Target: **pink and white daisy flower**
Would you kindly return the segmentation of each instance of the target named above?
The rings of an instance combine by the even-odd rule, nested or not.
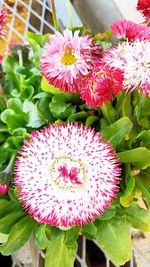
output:
[[[9,186],[5,184],[0,184],[0,196],[1,196],[7,193],[9,189]]]
[[[103,60],[108,64],[113,67],[119,68],[120,69],[124,71],[124,78],[123,87],[127,92],[131,92],[135,90],[137,90],[141,93],[142,93],[146,96],[150,97],[150,42],[146,40],[141,41],[137,40],[135,42],[131,43],[127,42],[110,49],[105,53]]]
[[[147,26],[137,24],[131,21],[125,19],[121,19],[112,24],[111,28],[113,33],[118,39],[122,39],[127,40],[130,42],[134,42],[136,39],[143,40],[150,40],[150,27],[145,27]]]
[[[41,57],[41,71],[44,77],[45,76],[49,83],[54,85],[56,87],[60,88],[61,91],[68,92],[73,92],[77,93],[80,89],[80,83],[83,75],[86,75],[96,61],[98,61],[101,54],[101,49],[100,45],[93,42],[92,38],[88,35],[83,36],[79,36],[79,31],[75,31],[74,34],[68,29],[65,29],[62,36],[62,34],[58,32],[51,36],[48,42],[44,47],[44,51]]]
[[[1,8],[0,11],[0,37],[5,37],[6,31],[4,28],[6,26],[7,22],[7,10],[6,12],[5,8]]]
[[[112,100],[112,97],[118,92],[122,90],[123,78],[124,80],[123,72],[119,69],[113,68],[115,67],[110,67],[104,63],[102,62],[103,63],[99,62],[101,63],[95,65],[93,69],[89,74],[85,76],[81,84],[81,99],[85,100],[87,105],[93,107],[99,107],[106,102]]]
[[[150,21],[150,0],[138,0],[137,6],[137,10],[138,10],[143,14],[147,21]]]
[[[102,135],[93,129],[77,124],[60,125],[51,125],[43,130],[34,132],[30,134],[31,139],[25,142],[20,152],[15,165],[15,183],[19,192],[19,197],[25,209],[32,215],[34,219],[41,223],[46,223],[58,227],[68,227],[85,224],[96,219],[96,217],[102,214],[104,210],[108,208],[110,204],[116,196],[119,189],[118,185],[120,180],[120,169],[117,157],[110,144],[101,140]]]

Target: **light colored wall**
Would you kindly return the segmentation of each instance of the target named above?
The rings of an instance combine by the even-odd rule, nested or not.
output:
[[[73,3],[81,20],[79,18],[76,14],[76,13],[72,6],[72,13],[74,25],[78,26],[82,24],[82,22],[88,27],[92,29],[94,33],[95,32],[102,32],[110,27],[110,25],[118,19],[123,18],[125,18],[133,21],[139,23],[143,22],[143,18],[141,14],[136,10],[137,0],[72,0]],[[59,16],[62,20],[62,21],[65,26],[69,26],[69,20],[67,14],[67,10],[65,0],[55,0],[56,6]]]
[[[125,18],[133,21],[139,23],[143,22],[143,18],[141,14],[136,9],[137,1],[139,0],[114,0],[114,1],[118,7]]]

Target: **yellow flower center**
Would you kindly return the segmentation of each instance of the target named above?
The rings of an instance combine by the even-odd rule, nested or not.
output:
[[[76,59],[71,49],[65,48],[65,52],[62,57],[61,59],[61,63],[65,65],[71,65],[75,63],[76,61]]]

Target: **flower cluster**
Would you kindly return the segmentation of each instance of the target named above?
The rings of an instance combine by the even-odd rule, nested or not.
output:
[[[32,215],[34,219],[41,223],[47,223],[54,226],[65,227],[70,227],[74,225],[80,225],[88,223],[90,221],[95,220],[97,216],[101,215],[105,209],[109,207],[119,189],[118,185],[120,180],[120,169],[117,157],[110,144],[103,140],[101,134],[95,131],[91,128],[76,124],[72,124],[64,125],[60,124],[56,126],[52,124],[43,130],[31,133],[31,140],[26,140],[24,145],[19,153],[15,168],[15,183],[18,189],[20,201],[22,202],[25,209]]]
[[[57,87],[64,92],[70,92],[79,93],[82,100],[85,100],[87,105],[91,107],[100,107],[108,101],[111,101],[116,94],[121,91],[131,92],[137,90],[147,96],[150,96],[150,41],[150,27],[146,27],[145,25],[140,25],[128,20],[123,19],[117,21],[111,26],[113,34],[122,41],[118,46],[114,46],[105,52],[102,51],[101,46],[88,35],[80,36],[79,31],[75,31],[74,34],[68,29],[64,30],[63,34],[57,32],[51,36],[48,42],[45,46],[44,51],[41,57],[41,73],[45,76],[49,83]]]
[[[7,20],[7,13],[5,9],[3,8],[1,9],[0,10],[0,37],[5,37],[6,31],[4,28],[6,26]]]

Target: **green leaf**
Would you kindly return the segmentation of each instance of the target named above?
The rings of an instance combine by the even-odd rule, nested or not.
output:
[[[19,75],[17,75],[14,73],[14,69],[15,69],[19,66],[16,62],[14,58],[11,56],[6,56],[8,57],[4,57],[3,64],[2,62],[3,70],[6,74],[9,80],[9,82],[11,81],[10,85],[12,86],[8,86],[11,88],[7,88],[10,90],[16,88],[17,90],[17,92],[20,88],[20,82]]]
[[[124,95],[123,100],[121,104],[122,116],[127,116],[128,118],[132,118],[132,114],[131,99],[131,95]]]
[[[49,104],[51,101],[51,99],[47,97],[44,97],[40,99],[39,100],[37,103],[37,107],[39,111],[40,112],[42,117],[50,122],[54,122],[55,119],[54,118],[51,113],[49,108]]]
[[[10,213],[14,212],[15,211],[22,211],[22,208],[20,203],[15,203],[11,201],[7,201],[3,199],[0,199],[0,219],[1,219],[6,216]]]
[[[54,95],[56,94],[60,94],[61,93],[60,89],[53,86],[54,85],[49,84],[46,78],[44,77],[42,77],[41,85],[41,89],[44,91],[46,91]]]
[[[110,209],[105,210],[103,214],[101,216],[97,217],[97,220],[108,220],[115,216],[116,212],[117,211],[113,208],[108,208]]]
[[[70,117],[69,115],[68,121],[71,122],[77,121],[81,121],[85,120],[88,116],[88,113],[84,111],[80,111],[82,112],[78,112],[74,114],[73,113]]]
[[[13,147],[16,151],[16,147],[18,149],[20,149],[20,148],[23,143],[23,136],[11,136],[9,137],[8,137],[5,144],[6,144],[11,147]]]
[[[22,111],[23,106],[21,100],[18,98],[11,98],[7,101],[7,105],[8,109],[12,109],[15,113],[20,114]]]
[[[82,234],[86,236],[88,239],[92,239],[95,238],[97,231],[97,229],[93,222],[91,222],[81,228],[81,230]]]
[[[140,142],[140,144],[138,145],[148,148],[146,149],[150,149],[150,132],[149,132],[145,130],[141,132],[133,139],[132,140],[132,144],[137,143],[135,142]]]
[[[0,148],[0,165],[6,162],[6,160],[8,160],[12,154],[13,153],[13,149],[9,149],[8,147],[6,151],[6,148],[1,147]]]
[[[50,35],[50,34],[41,35],[36,33],[28,32],[27,30],[26,35],[26,37],[29,42],[31,41],[29,40],[34,40],[35,42],[41,46],[43,46],[48,39]]]
[[[0,244],[3,243],[4,243],[8,240],[8,236],[10,235],[0,233]]]
[[[14,130],[13,129],[12,135],[17,136],[24,136],[22,137],[26,136],[27,132],[27,129],[25,128],[19,128],[21,127],[18,128]]]
[[[49,106],[50,107],[50,111],[56,114],[57,115],[61,114],[61,113],[65,112],[66,108],[67,110],[68,104],[66,103],[66,99],[64,95],[63,94],[59,94],[57,95],[56,95],[53,97],[51,102]]]
[[[9,234],[11,229],[13,225],[23,217],[27,214],[23,211],[15,211],[17,212],[12,212],[7,215],[4,217],[0,219],[0,232],[4,234]]]
[[[101,108],[101,110],[103,114],[103,116],[110,124],[116,121],[117,117],[117,113],[115,109],[112,105],[111,102],[108,102],[104,104]]]
[[[114,217],[110,220],[103,221],[98,227],[98,230],[96,238],[100,246],[106,254],[109,259],[115,264],[118,265],[122,265],[126,263],[126,262],[130,260],[132,249],[131,239],[128,225],[126,221],[125,217],[116,217],[118,216]]]
[[[131,149],[133,150],[128,150],[118,153],[117,154],[119,158],[121,163],[130,163],[137,167],[139,169],[144,169],[150,166],[150,151],[148,150],[144,147],[138,147],[140,148]]]
[[[62,267],[73,267],[77,250],[77,244],[76,240],[77,236],[74,236],[74,240],[73,241],[71,237],[71,243],[70,241],[71,233],[70,231],[72,230],[69,230],[69,234],[65,234],[68,232],[62,232],[64,231],[57,232],[57,235],[51,237],[51,238],[49,241],[46,252],[45,263],[45,267],[55,267],[53,266]]]
[[[44,92],[39,92],[41,93],[36,93],[38,94],[34,95],[33,99],[39,99],[48,98],[46,99],[51,98],[52,98],[52,95],[50,93]]]
[[[35,66],[35,67],[39,68],[40,64],[39,64],[41,53],[42,55],[42,48],[47,39],[48,39],[49,35],[43,35],[42,37],[42,35],[29,32],[26,32],[26,39],[29,43],[34,53],[34,55],[33,60],[32,60]]]
[[[102,131],[102,133],[106,139],[108,141],[112,144],[115,149],[116,149],[121,142],[131,130],[133,125],[131,121],[130,121],[128,117],[122,117],[122,118],[118,120]]]
[[[22,89],[22,91],[20,95],[20,98],[24,100],[27,99],[31,99],[34,93],[34,90],[33,85],[32,87],[31,85],[27,87]]]
[[[133,192],[135,185],[135,180],[133,176],[129,175],[127,175],[126,178],[126,186],[125,190],[123,194],[120,198],[120,203],[123,204],[121,205],[125,207],[129,206],[129,205],[133,199],[134,195]]]
[[[99,42],[101,41],[98,41],[99,44],[101,44],[104,51],[111,47],[112,45],[112,43],[103,41]]]
[[[150,128],[150,107],[149,109],[150,105],[150,100],[149,98],[142,95],[141,95],[139,99],[139,103],[136,107],[136,114],[139,125],[140,125],[146,128]]]
[[[25,100],[23,104],[23,111],[28,114],[28,121],[27,126],[30,127],[34,128],[38,128],[44,124],[42,123],[44,123],[36,106],[32,101],[26,100]]]
[[[55,118],[66,118],[75,113],[76,109],[76,108],[74,105],[73,107],[71,103],[67,103],[70,101],[71,97],[69,94],[57,94],[53,96],[52,100],[49,105],[50,110],[52,114]]]
[[[141,208],[137,205],[134,203],[126,209],[126,214],[128,222],[132,225],[131,226],[136,228],[142,231],[144,231],[149,232],[150,230],[150,215],[149,211],[144,210],[146,209]]]
[[[89,116],[86,120],[85,124],[86,126],[90,126],[94,123],[100,118],[96,117],[98,116],[93,115]]]
[[[132,175],[128,174],[126,177],[126,182],[125,180],[126,184],[126,187],[122,197],[125,197],[129,195],[133,192],[135,185],[135,179]]]
[[[11,109],[7,109],[1,113],[1,120],[5,123],[6,123],[10,132],[12,132],[17,128],[24,128],[26,125],[28,117],[27,114],[26,114],[22,112],[21,114],[17,114]]]
[[[138,189],[140,189],[140,191],[141,191],[144,198],[145,198],[148,205],[150,208],[150,185],[145,182],[143,178],[142,180],[142,177],[138,176],[135,177],[135,182]]]
[[[12,202],[9,202],[8,201],[4,199],[0,199],[0,217],[1,219],[4,215],[3,211],[5,211],[5,209],[8,205],[10,203],[12,204]],[[6,210],[6,214],[7,216],[7,212]]]
[[[10,234],[6,243],[5,243],[0,246],[0,252],[4,255],[9,255],[20,249],[26,242],[30,237],[35,226],[35,221],[30,217],[32,216],[27,215],[27,216],[23,218],[17,223],[12,227]]]
[[[10,198],[10,201],[11,199],[14,203],[15,202],[19,203],[19,201],[17,197],[17,190],[19,189],[15,188],[15,189],[10,188],[8,192],[8,194]]]
[[[46,229],[47,225],[45,224],[41,224],[38,228],[35,235],[35,241],[37,245],[40,249],[45,249],[47,247],[48,243],[48,239],[46,235]]]

